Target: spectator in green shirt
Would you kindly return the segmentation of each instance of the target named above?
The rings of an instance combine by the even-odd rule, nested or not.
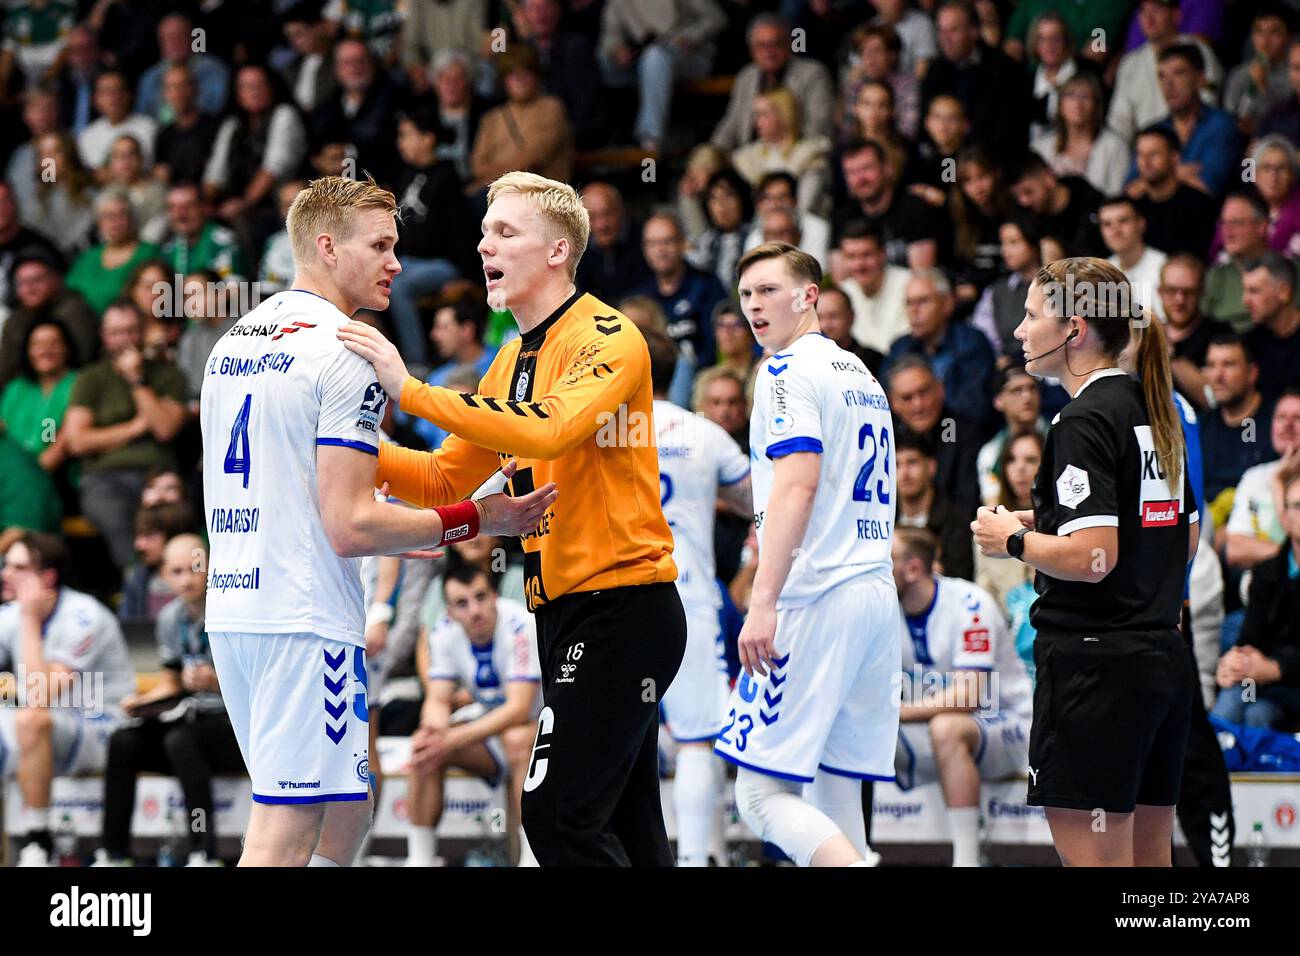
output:
[[[29,454],[8,434],[0,422],[0,554],[24,531],[37,531],[55,533],[60,531],[62,514],[59,496],[49,477]]]
[[[43,319],[29,329],[23,348],[19,375],[8,383],[0,394],[0,415],[12,439],[39,463],[46,473],[53,474],[67,460],[67,445],[62,426],[75,380],[77,362],[69,331],[63,324],[53,319]]]
[[[81,503],[83,512],[104,536],[117,569],[126,568],[133,555],[134,518],[145,479],[150,469],[175,466],[172,445],[184,422],[187,382],[173,363],[145,358],[142,349],[145,317],[129,299],[121,299],[109,306],[102,320],[101,335],[105,358],[81,371],[72,391],[64,427],[70,453],[82,461]]]
[[[68,287],[80,292],[97,314],[102,314],[109,304],[120,296],[131,273],[141,262],[161,254],[158,247],[140,240],[134,209],[127,194],[115,188],[100,195],[95,204],[96,223],[102,242],[86,250],[75,261],[67,279]]]
[[[182,274],[203,270],[214,272],[223,280],[237,280],[247,275],[243,252],[234,232],[210,219],[199,187],[192,183],[180,183],[170,188],[167,198],[167,209],[170,235],[162,244],[162,255],[175,273]]]
[[[1007,24],[1006,35],[1003,45],[1004,52],[1016,59],[1023,60],[1026,54],[1026,41],[1031,25],[1038,16],[1049,11],[1059,13],[1067,24],[1069,35],[1075,38],[1080,55],[1103,65],[1111,49],[1122,52],[1125,39],[1125,30],[1133,5],[1131,0],[1018,0]],[[1095,30],[1104,31],[1099,35],[1094,35]]]

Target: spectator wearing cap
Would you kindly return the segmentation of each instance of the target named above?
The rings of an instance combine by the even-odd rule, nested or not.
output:
[[[329,59],[331,41],[329,27],[319,14],[321,4],[303,0],[292,5],[282,16],[282,31],[291,51],[291,57],[279,69],[299,108],[308,114],[321,102],[334,92],[335,82]]]
[[[628,87],[635,81],[639,90],[639,108],[632,133],[645,151],[654,153],[662,146],[667,130],[674,85],[682,79],[696,79],[708,74],[714,59],[714,42],[726,24],[726,15],[714,0],[605,0],[602,16],[598,56],[607,84],[616,87]]]
[[[140,240],[135,211],[126,192],[116,187],[104,191],[95,201],[97,230],[102,241],[84,252],[75,260],[67,278],[68,288],[80,293],[97,315],[122,294],[131,272],[142,262],[161,254],[158,246]]]
[[[146,165],[152,165],[154,144],[157,132],[157,124],[153,119],[132,111],[132,98],[126,75],[118,70],[106,70],[96,77],[94,92],[94,105],[100,117],[88,125],[77,137],[77,145],[82,163],[97,175],[105,164],[112,144],[122,134],[132,135],[140,142],[146,158]]]
[[[1183,252],[1204,259],[1214,233],[1218,207],[1216,200],[1200,189],[1187,184],[1179,176],[1179,156],[1181,145],[1175,133],[1169,127],[1151,126],[1138,132],[1135,145],[1136,175],[1125,187],[1124,193],[1134,199],[1147,224],[1147,243],[1171,255]]]
[[[1291,92],[1288,65],[1288,52],[1290,33],[1286,18],[1280,6],[1266,4],[1254,11],[1251,23],[1251,55],[1229,71],[1224,85],[1223,108],[1236,119],[1243,135],[1250,136],[1275,104],[1284,101]]]
[[[795,55],[792,48],[792,26],[784,17],[770,13],[760,13],[749,22],[746,38],[751,60],[736,75],[725,114],[713,131],[710,141],[717,148],[729,152],[755,139],[753,109],[756,96],[760,93],[780,86],[789,90],[798,102],[800,115],[806,118],[805,135],[830,137],[833,133],[833,123],[835,95],[831,74],[823,64],[810,57]]]
[[[577,272],[577,286],[605,301],[617,301],[650,279],[650,272],[641,249],[639,226],[631,220],[619,191],[610,183],[593,181],[581,190],[581,199],[590,217],[590,236],[587,248],[579,262]]]
[[[1197,92],[1209,103],[1213,101],[1223,75],[1221,66],[1210,48],[1199,38],[1179,32],[1180,10],[1179,0],[1140,0],[1136,19],[1147,41],[1122,57],[1116,72],[1107,121],[1109,127],[1126,140],[1132,141],[1138,131],[1154,123],[1171,111],[1158,76],[1158,58],[1163,51],[1176,44],[1194,44],[1202,57],[1201,74],[1205,89]]]
[[[1257,131],[1257,135],[1264,136],[1277,133],[1293,144],[1300,141],[1300,38],[1293,38],[1288,46],[1287,57],[1289,84],[1288,95],[1275,104],[1260,122]]]
[[[419,300],[439,291],[450,280],[475,276],[482,266],[474,253],[476,230],[460,178],[451,163],[438,158],[438,144],[449,136],[431,108],[423,107],[404,112],[398,122],[396,147],[401,160],[392,188],[403,214],[398,225],[399,242],[396,250],[403,269],[393,280],[389,311],[404,358],[410,363],[427,369],[429,365],[428,335],[418,307]]]
[[[1250,327],[1250,315],[1243,301],[1243,274],[1247,263],[1255,261],[1268,252],[1268,207],[1256,191],[1243,189],[1228,195],[1222,206],[1219,219],[1219,229],[1223,242],[1223,249],[1207,273],[1201,309],[1209,317],[1232,325],[1236,331],[1244,332]]]
[[[63,277],[63,263],[53,252],[38,246],[30,246],[13,257],[13,275],[17,308],[13,311],[0,334],[0,383],[7,382],[17,374],[23,359],[23,345],[31,329],[42,320],[55,319],[67,329],[76,354],[86,360],[97,356],[99,349],[99,332],[96,314],[79,293],[67,287]]]
[[[230,70],[218,56],[194,51],[193,22],[185,13],[174,13],[160,19],[157,28],[157,40],[161,59],[143,73],[137,86],[136,109],[142,115],[151,117],[162,125],[172,120],[171,109],[163,94],[164,78],[170,67],[185,66],[194,78],[197,88],[198,107],[204,112],[214,115],[219,114],[225,106],[229,90]]]
[[[32,192],[18,194],[20,213],[24,222],[54,243],[66,257],[75,255],[88,246],[94,223],[95,178],[82,164],[71,136],[64,131],[54,131],[39,138],[36,143],[38,168],[41,172]],[[48,169],[58,171],[52,176],[47,174]]]
[[[1253,325],[1244,337],[1259,367],[1258,387],[1266,402],[1274,402],[1290,386],[1300,385],[1300,309],[1296,305],[1297,273],[1294,261],[1271,251],[1244,264],[1243,275],[1243,302]]]
[[[607,131],[606,99],[601,70],[591,41],[581,33],[564,27],[562,23],[563,5],[557,0],[522,0],[514,7],[514,27],[519,39],[536,51],[543,74],[545,92],[560,98],[572,125],[576,148],[591,149],[603,146]]]
[[[396,115],[403,104],[401,91],[377,64],[373,53],[363,40],[344,38],[337,43],[333,52],[333,71],[337,86],[332,95],[322,100],[310,114],[309,125],[313,140],[320,141],[329,134],[338,137],[341,131],[346,131],[342,139],[353,144],[357,151],[357,174],[367,171],[379,181],[389,181],[395,161],[392,145],[395,138]]]
[[[187,385],[184,376],[174,364],[146,358],[142,352],[144,317],[130,300],[120,300],[105,311],[100,328],[105,356],[81,372],[71,394],[64,428],[70,454],[80,459],[83,471],[81,490],[82,510],[104,537],[116,568],[124,569],[132,559],[134,519],[145,477],[151,469],[175,466],[172,444],[184,422]]]
[[[572,132],[563,103],[556,97],[542,92],[540,70],[536,53],[530,48],[520,45],[496,56],[496,63],[506,94],[506,102],[485,114],[479,127],[470,158],[474,190],[484,189],[495,179],[509,171],[525,170],[566,183],[571,175],[574,150]]]
[[[1160,53],[1157,71],[1160,88],[1169,111],[1153,125],[1170,128],[1177,136],[1181,145],[1178,174],[1180,180],[1215,197],[1223,196],[1240,170],[1241,145],[1235,122],[1228,113],[1203,101],[1200,96],[1205,74],[1205,58],[1199,46],[1191,43],[1179,43],[1167,47]],[[1130,178],[1137,174],[1135,168],[1130,171]]]
[[[965,0],[943,0],[935,14],[939,55],[927,69],[922,85],[922,111],[927,110],[930,102],[938,95],[952,95],[961,103],[970,122],[973,139],[1002,161],[1027,144],[1032,107],[1031,88],[1021,67],[1001,51],[980,40],[978,19],[972,6]]]

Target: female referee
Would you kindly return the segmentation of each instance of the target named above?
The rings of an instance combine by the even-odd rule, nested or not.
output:
[[[1185,568],[1197,546],[1198,516],[1188,482],[1183,437],[1175,405],[1165,336],[1160,321],[1144,321],[1123,273],[1100,258],[1068,258],[1041,268],[1028,291],[1025,316],[1017,331],[1030,373],[1058,379],[1072,397],[1049,431],[1033,493],[1034,511],[981,508],[971,527],[983,555],[1019,559],[1035,567],[1038,598],[1032,610],[1037,674],[1029,752],[1028,804],[1045,807],[1057,852],[1068,866],[1170,866],[1174,809],[1178,799],[1195,677],[1179,628]],[[1135,381],[1116,366],[1134,325],[1141,333]]]

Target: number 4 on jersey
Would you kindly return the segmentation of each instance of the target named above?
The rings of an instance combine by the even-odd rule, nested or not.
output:
[[[224,473],[229,474],[243,474],[242,486],[247,490],[249,483],[250,457],[248,431],[248,426],[251,409],[251,393],[246,396],[232,427],[230,442],[224,460]]]

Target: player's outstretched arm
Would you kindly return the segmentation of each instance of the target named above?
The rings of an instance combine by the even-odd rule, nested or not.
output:
[[[448,388],[427,385],[409,375],[395,346],[376,330],[359,322],[348,322],[337,333],[348,348],[371,363],[387,394],[398,396],[401,409],[428,420],[476,445],[507,450],[524,457],[548,461],[559,458],[596,432],[634,393],[648,375],[648,351],[640,336],[629,329],[597,338],[600,348],[590,366],[573,368],[546,394],[530,402],[512,401],[484,395],[468,395]]]
[[[398,553],[437,545],[443,541],[444,527],[437,511],[415,510],[374,500],[374,456],[345,446],[322,445],[317,448],[318,482],[322,522],[335,552],[344,557]],[[555,485],[550,483],[526,496],[514,499],[499,493],[476,503],[482,534],[517,535],[533,529],[556,498]],[[507,466],[513,474],[514,462]]]
[[[455,435],[449,435],[438,450],[428,452],[405,448],[390,442],[381,443],[374,483],[379,486],[388,481],[392,496],[424,508],[450,505],[465,499],[499,467],[498,453],[466,441]]]
[[[747,618],[738,643],[741,664],[751,676],[756,668],[763,677],[767,675],[766,667],[775,655],[776,603],[804,539],[813,507],[820,475],[821,455],[815,452],[797,452],[775,459],[772,489],[763,521],[763,543],[751,593]]]

